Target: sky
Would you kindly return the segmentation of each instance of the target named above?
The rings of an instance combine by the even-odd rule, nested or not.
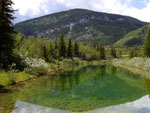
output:
[[[63,11],[71,9],[79,8],[92,10],[94,11],[111,13],[115,14],[119,14],[133,17],[146,22],[150,22],[150,0],[12,0],[15,4],[14,3],[13,8],[19,10],[13,15],[16,17],[17,17],[14,22],[15,23],[29,19],[41,16],[48,14],[57,13],[55,12]]]

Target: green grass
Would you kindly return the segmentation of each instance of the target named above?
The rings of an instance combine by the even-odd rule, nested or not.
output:
[[[0,74],[0,85],[6,86],[9,85],[13,84],[13,82],[18,83],[22,81],[24,81],[30,78],[33,78],[35,76],[26,73],[24,72],[20,72],[16,73],[18,72],[7,71],[9,72],[3,71],[1,69]]]
[[[129,59],[129,55],[122,55],[122,58],[127,59]]]
[[[22,81],[24,81],[37,76],[46,75],[57,75],[63,72],[64,71],[70,70],[71,69],[75,66],[77,66],[77,65],[81,67],[84,66],[94,64],[92,65],[102,64],[104,62],[106,63],[106,61],[90,61],[91,62],[84,61],[78,58],[73,58],[73,60],[71,59],[64,59],[61,61],[56,60],[55,63],[53,63],[49,64],[49,68],[47,68],[40,66],[42,67],[29,68],[25,68],[24,72],[18,72],[12,71],[14,70],[8,71],[0,70],[0,85],[5,86],[18,83]]]

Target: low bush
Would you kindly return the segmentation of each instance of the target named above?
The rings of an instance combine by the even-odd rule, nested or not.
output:
[[[29,67],[25,68],[24,67],[24,72],[32,75],[38,76],[38,75],[37,71],[33,68]]]
[[[48,68],[47,68],[43,66],[38,66],[40,67],[33,67],[35,68],[31,67],[28,67],[24,69],[24,72],[29,74],[37,76],[46,75],[48,74]]]
[[[35,67],[35,69],[38,74],[38,76],[43,75],[47,75],[48,73],[48,68],[47,68],[43,66],[38,66],[40,67]]]

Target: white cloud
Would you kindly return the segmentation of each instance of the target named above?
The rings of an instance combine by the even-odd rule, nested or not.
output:
[[[130,16],[140,19],[140,20],[150,22],[150,17],[149,13],[150,9],[150,0],[143,0],[143,4],[144,2],[146,7],[142,9],[139,9],[135,7],[132,5],[132,1],[136,1],[134,0],[13,0],[15,4],[14,8],[17,9],[19,9],[19,11],[17,15],[23,16],[29,18],[31,18],[47,14],[52,13],[69,9],[78,8],[83,8],[97,11],[101,11],[105,12],[118,14]]]

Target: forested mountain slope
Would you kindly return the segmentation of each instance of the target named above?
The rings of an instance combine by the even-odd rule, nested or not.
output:
[[[131,17],[105,13],[90,11],[91,10],[77,9],[72,9],[74,10],[70,10],[57,13],[48,15],[41,17],[29,20],[19,23],[15,24],[15,28],[17,32],[22,32],[26,35],[24,36],[35,35],[33,36],[41,35],[46,38],[49,39],[54,40],[58,40],[60,34],[64,34],[66,38],[70,38],[73,40],[82,41],[90,43],[93,43],[93,41],[106,45],[115,43],[117,41],[129,32],[139,28],[149,23],[143,22]]]
[[[138,45],[142,45],[144,43],[145,37],[146,37],[148,32],[150,29],[150,24],[146,25],[136,30],[132,31],[127,34],[113,45],[119,46],[123,46],[125,45],[129,46]]]

